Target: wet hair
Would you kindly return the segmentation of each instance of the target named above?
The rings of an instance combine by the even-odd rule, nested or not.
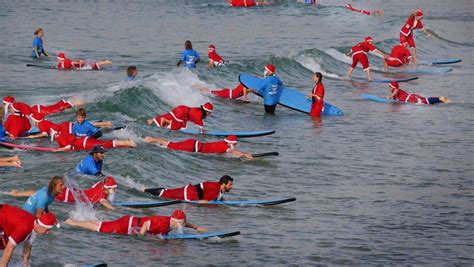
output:
[[[37,28],[35,32],[34,31],[34,35],[38,35],[40,31],[41,32],[44,30],[41,28]]]
[[[86,117],[87,115],[87,113],[85,109],[83,108],[79,108],[76,112],[76,116],[82,116]]]
[[[323,77],[321,72],[316,72],[313,74],[317,76],[315,77],[318,77],[319,81],[318,80],[318,84],[323,82],[322,81]]]
[[[232,179],[229,175],[226,175],[222,176],[219,180],[219,184],[228,184],[228,182],[233,182],[233,177]]]
[[[188,50],[192,50],[193,49],[192,44],[190,40],[186,40],[185,43],[185,49]]]
[[[63,178],[60,176],[53,176],[50,180],[48,184],[48,195],[52,196],[53,194],[54,188],[58,182],[59,181],[63,181]]]
[[[137,70],[136,66],[129,66],[127,69],[127,76],[130,77],[131,77],[136,70]]]

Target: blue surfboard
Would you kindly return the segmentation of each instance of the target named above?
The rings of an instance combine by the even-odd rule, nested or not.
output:
[[[402,70],[399,72],[403,73],[407,73],[424,74],[444,74],[452,71],[453,69],[449,67],[430,67],[422,66],[418,66],[415,68]]]
[[[409,77],[407,78],[396,78],[378,79],[373,79],[373,82],[378,83],[390,83],[395,81],[396,82],[405,82],[412,81],[418,79],[418,77]],[[367,81],[366,79],[363,80]]]
[[[368,94],[360,94],[360,96],[364,99],[378,102],[391,103],[405,103],[395,100],[391,99],[387,99],[382,97],[377,96]]]
[[[294,89],[283,87],[279,102],[278,104],[297,111],[309,114],[311,109],[311,100],[306,98],[305,94]],[[239,74],[239,81],[247,87],[256,90],[261,87],[260,86],[262,79],[248,74]],[[342,116],[343,114],[342,110],[324,101],[324,107],[322,115]]]
[[[263,200],[234,200],[214,201],[210,201],[207,203],[199,203],[199,201],[182,201],[185,203],[199,204],[206,205],[235,205],[239,206],[248,205],[257,205],[268,206],[281,204],[296,201],[296,198],[281,198],[283,199]]]
[[[423,60],[423,62],[430,62],[432,64],[436,65],[453,64],[458,63],[462,61],[462,59],[458,58],[448,58],[448,59],[430,60]]]
[[[276,132],[273,130],[263,130],[265,131],[244,132],[221,131],[206,131],[203,135],[217,136],[226,137],[224,136],[234,135],[240,138],[256,137],[274,134]],[[187,134],[192,134],[197,135],[201,134],[199,130],[195,130],[181,129],[180,131]]]
[[[211,232],[195,234],[172,234],[160,236],[160,239],[166,240],[175,239],[206,239],[216,237],[222,238],[235,236],[240,234],[240,231],[227,231],[223,232]]]
[[[26,64],[27,67],[33,67],[47,69],[57,69],[56,66],[48,65],[31,64]]]
[[[114,207],[115,206],[118,206],[134,208],[144,208],[161,207],[176,204],[178,204],[182,202],[178,200],[173,200],[171,201],[165,201],[145,202],[113,202]]]

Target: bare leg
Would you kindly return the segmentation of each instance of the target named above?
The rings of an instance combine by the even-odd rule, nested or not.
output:
[[[17,156],[12,156],[10,157],[0,158],[0,167],[15,167],[20,168],[22,163],[19,157]]]
[[[73,104],[73,106],[81,106],[85,105],[86,101],[85,103],[85,100],[81,99],[75,99],[73,98],[66,101],[71,102],[69,103]]]
[[[194,87],[200,91],[200,93],[202,93],[206,94],[211,93],[211,90],[209,88],[201,86],[196,86]]]
[[[83,228],[89,230],[98,232],[99,230],[100,222],[98,221],[76,221],[72,219],[67,219],[64,223],[71,226]]]
[[[19,191],[14,189],[10,193],[9,191],[9,195],[16,197],[28,197],[36,193],[36,191],[32,190]]]
[[[444,96],[440,96],[439,99],[441,102],[445,103],[449,103],[450,102],[448,98]]]
[[[145,137],[144,141],[148,143],[157,143],[163,146],[166,146],[169,142],[170,141],[160,138],[156,137],[152,137],[149,136]]]
[[[97,61],[96,64],[100,66],[98,67],[102,67],[104,65],[109,65],[113,63],[109,60],[100,60],[102,61]]]
[[[346,74],[346,78],[349,78],[350,77],[352,73],[354,68],[351,67],[348,71],[347,76]]]
[[[368,80],[368,81],[372,81],[371,76],[370,69],[366,69],[368,70],[365,70],[367,74]]]
[[[413,54],[412,52],[413,57],[412,57],[414,65],[415,63],[416,65],[416,47],[413,47],[412,50]]]
[[[4,157],[0,157],[0,162],[7,162],[16,161],[20,160],[17,154],[16,156]]]
[[[384,62],[384,70],[387,71],[388,71],[388,65],[385,59]]]
[[[112,128],[113,126],[112,122],[110,121],[106,121],[102,122],[92,122],[93,126],[101,128]]]
[[[136,148],[137,146],[137,144],[132,139],[128,139],[126,140],[114,140],[116,146],[119,147],[127,147]]]

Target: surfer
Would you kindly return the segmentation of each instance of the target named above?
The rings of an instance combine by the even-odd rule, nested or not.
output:
[[[56,66],[57,69],[67,69],[88,70],[99,70],[105,65],[109,65],[113,63],[109,60],[102,60],[94,62],[87,63],[86,61],[81,59],[77,60],[72,60],[68,58],[66,58],[65,53],[60,52],[59,54],[58,52],[57,58],[58,62]]]
[[[181,229],[184,227],[191,228],[199,232],[207,232],[208,230],[202,227],[194,225],[186,221],[186,216],[183,210],[174,210],[171,216],[154,216],[138,217],[127,215],[119,218],[119,219],[111,221],[97,221],[93,220],[85,221],[79,221],[69,218],[64,223],[71,226],[78,227],[92,231],[104,233],[127,235],[136,235],[143,236],[147,234],[156,235],[166,235],[173,229]]]
[[[307,95],[307,99],[311,98],[312,103],[310,112],[310,116],[315,117],[320,117],[321,113],[324,108],[324,99],[325,89],[323,84],[322,81],[323,75],[319,72],[315,72],[317,73],[314,73],[312,78],[315,83],[315,85],[311,93]]]
[[[32,124],[37,126],[39,130],[39,133],[37,134],[28,135],[27,138],[40,138],[48,136],[53,136],[56,134],[61,133],[59,132],[71,133],[72,129],[73,123],[69,122],[65,122],[60,124],[56,124],[46,119],[44,115],[40,114],[32,114],[30,117]]]
[[[172,142],[168,140],[156,137],[145,137],[144,141],[148,143],[156,143],[167,148],[171,150],[177,150],[181,151],[190,152],[210,154],[224,154],[226,153],[233,156],[248,160],[252,160],[253,158],[252,154],[250,153],[240,151],[235,148],[237,141],[237,137],[234,135],[230,135],[221,141],[211,142],[203,143],[205,142],[200,142],[194,139],[188,139],[183,141],[177,142]]]
[[[203,126],[203,120],[209,116],[213,112],[214,108],[213,103],[208,102],[198,107],[189,107],[182,105],[176,107],[168,113],[159,115],[153,119],[148,119],[147,121],[149,125],[156,124],[160,128],[165,128],[175,130],[186,129],[188,121],[192,122],[199,128],[201,133],[204,133]]]
[[[136,66],[129,66],[127,69],[127,76],[126,81],[135,81],[137,78],[138,72]]]
[[[106,148],[134,148],[138,145],[131,139],[119,140],[120,139],[110,140],[98,140],[92,137],[85,136],[83,137],[77,137],[73,134],[67,133],[58,133],[60,134],[55,134],[53,138],[55,138],[57,142],[60,147],[54,152],[59,152],[73,150],[86,150],[93,149],[93,147],[98,145],[102,146]]]
[[[40,59],[42,54],[43,55],[47,57],[49,57],[49,56],[44,49],[43,42],[44,30],[41,28],[37,28],[34,34],[36,36],[34,40],[33,39],[32,48],[33,48],[31,56],[33,58]]]
[[[358,9],[354,7],[350,4],[346,4],[345,7],[350,10],[356,12],[361,13],[367,15],[383,15],[384,13],[385,12],[381,10],[371,11]]]
[[[29,261],[32,251],[32,246],[37,235],[43,235],[49,233],[53,226],[60,227],[53,213],[46,213],[38,218],[19,208],[5,204],[0,204],[0,249],[4,250],[1,262],[1,266],[8,266],[10,260],[17,245],[24,241],[23,250],[23,259],[22,257],[23,266],[30,266]]]
[[[8,136],[13,139],[17,137],[25,136],[30,129],[31,129],[31,125],[29,121],[27,116],[30,115],[30,110],[27,105],[23,103],[16,102],[8,105],[10,111],[10,115],[7,118],[4,125],[5,131]]]
[[[106,176],[102,173],[103,161],[105,157],[105,153],[108,151],[102,146],[94,146],[88,156],[79,162],[75,168],[75,173],[77,174],[81,174],[99,176]]]
[[[225,88],[218,90],[212,90],[206,87],[199,87],[198,85],[197,89],[203,93],[210,93],[217,97],[221,98],[232,99],[237,99],[243,96],[243,100],[244,102],[248,102],[248,94],[251,90],[247,88],[241,83],[240,83],[233,89]]]
[[[37,191],[29,197],[23,206],[23,209],[29,212],[37,217],[37,218],[44,214],[44,213],[49,212],[49,205],[54,201],[55,197],[61,193],[64,187],[64,182],[62,176],[53,176],[50,180],[47,187],[44,187]]]
[[[266,64],[264,70],[264,78],[256,90],[252,90],[253,93],[257,93],[261,95],[264,99],[264,106],[265,112],[271,114],[275,114],[276,105],[278,104],[282,91],[282,87],[283,83],[275,74],[276,69],[274,65],[270,64]]]
[[[193,49],[192,44],[190,40],[186,40],[185,43],[185,49],[182,53],[181,58],[178,62],[177,65],[178,68],[183,62],[185,65],[185,67],[190,68],[195,68],[197,63],[200,61],[200,57],[198,53],[198,52]]]
[[[58,113],[70,108],[77,106],[84,105],[85,101],[81,99],[76,99],[72,98],[67,100],[63,99],[54,104],[50,105],[45,105],[37,104],[30,107],[27,103],[17,102],[13,96],[6,96],[3,100],[4,107],[7,108],[11,104],[16,103],[20,103],[30,109],[30,113],[36,113],[46,115],[44,116]]]
[[[216,51],[216,47],[212,44],[208,46],[208,58],[209,60],[208,67],[211,68],[222,66],[224,66],[226,63],[219,54],[218,55]]]
[[[15,155],[17,156],[4,157],[0,157],[0,167],[15,167],[20,168],[22,163],[19,157],[19,156]]]
[[[111,121],[104,121],[90,122],[85,120],[87,113],[85,109],[81,108],[76,111],[76,121],[73,125],[71,133],[79,137],[87,136],[90,137],[99,138],[103,135],[100,128],[112,128],[113,125]]]
[[[113,177],[109,176],[104,179],[104,182],[98,182],[94,184],[91,188],[81,191],[77,189],[73,189],[71,190],[67,187],[63,187],[61,192],[55,196],[55,200],[62,202],[69,203],[76,203],[75,195],[79,197],[82,202],[89,202],[93,204],[100,204],[109,209],[115,209],[111,203],[113,202],[118,185]],[[34,194],[36,192],[32,190],[20,191],[16,190],[12,190],[9,194],[16,197],[28,197]],[[74,195],[71,191],[75,192]]]
[[[265,2],[267,1],[262,2],[258,2],[253,0],[226,0],[227,3],[234,7],[251,7],[259,5],[263,5],[272,4],[269,2]]]
[[[384,70],[387,71],[389,66],[392,67],[404,67],[408,65],[410,61],[414,64],[414,60],[410,52],[406,47],[408,43],[403,43],[397,45],[393,47],[389,56],[384,59]]]
[[[388,96],[387,99],[391,99],[396,100],[402,102],[408,102],[418,104],[430,104],[445,103],[449,103],[449,99],[444,96],[432,97],[428,97],[428,98],[415,94],[411,94],[401,89],[400,88],[398,82],[392,82],[388,85],[390,86],[391,95]]]
[[[161,197],[161,198],[179,200],[195,201],[197,200],[201,203],[206,203],[213,200],[219,201],[223,200],[223,194],[230,192],[233,186],[233,179],[229,175],[225,175],[220,178],[218,182],[203,182],[194,185],[190,184],[180,188],[167,189],[165,188],[152,188],[144,189],[144,192]]]
[[[359,43],[353,47],[347,55],[352,57],[352,64],[348,71],[346,77],[348,78],[352,75],[353,70],[359,62],[362,64],[364,70],[367,74],[368,81],[372,81],[370,73],[369,61],[367,56],[367,52],[374,52],[379,54],[384,57],[386,57],[386,55],[379,51],[373,44],[373,39],[370,37],[366,37],[364,42]]]
[[[421,20],[423,16],[424,15],[422,10],[418,9],[413,12],[408,18],[406,22],[403,26],[400,31],[400,43],[402,44],[406,43],[407,44],[411,47],[413,56],[413,62],[416,62],[416,48],[413,37],[413,30],[418,29],[422,30],[429,38],[431,35],[424,27]]]

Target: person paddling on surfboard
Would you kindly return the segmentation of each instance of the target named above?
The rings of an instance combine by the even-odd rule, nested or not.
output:
[[[356,12],[361,13],[367,15],[383,15],[384,13],[384,11],[380,10],[373,11],[365,10],[358,9],[354,7],[350,4],[346,4],[345,7],[350,10]]]
[[[77,189],[71,189],[76,192],[73,194],[69,188],[63,187],[61,192],[55,196],[55,200],[66,203],[76,203],[75,195],[79,197],[81,202],[89,202],[93,204],[100,204],[109,209],[114,209],[112,204],[118,186],[114,178],[108,175],[103,182],[98,182],[94,184],[91,188],[81,191]],[[36,193],[36,191],[30,190],[20,191],[16,190],[12,190],[9,195],[17,197],[28,197]]]
[[[28,106],[22,103],[16,102],[9,105],[10,114],[7,118],[4,125],[5,131],[8,136],[13,139],[19,137],[25,136],[30,129],[31,129],[31,125],[27,117],[30,115],[30,110]]]
[[[69,218],[64,223],[68,225],[85,229],[97,232],[124,235],[136,235],[143,236],[147,234],[154,235],[166,235],[173,229],[191,228],[199,232],[207,232],[207,229],[187,222],[185,212],[177,209],[173,211],[172,216],[153,216],[139,217],[127,215],[119,218],[119,219],[111,221],[96,221],[92,220],[86,221],[80,221]]]
[[[217,67],[224,66],[226,63],[219,54],[217,54],[215,45],[212,44],[208,46],[208,58],[209,60],[208,67],[211,68]]]
[[[73,125],[71,133],[79,137],[87,136],[97,138],[101,138],[102,134],[101,128],[105,128],[105,129],[114,127],[111,121],[104,121],[90,122],[86,120],[87,113],[85,109],[81,108],[76,111],[76,121]]]
[[[260,94],[264,99],[264,106],[265,112],[271,114],[275,114],[276,105],[278,104],[282,91],[282,87],[283,83],[275,74],[276,69],[274,65],[270,64],[266,64],[264,71],[264,78],[260,84],[259,88],[254,88],[256,89],[251,92]]]
[[[92,150],[89,153],[89,155],[78,163],[74,170],[74,174],[78,175],[80,174],[87,175],[102,176],[106,176],[102,172],[103,163],[107,150],[102,146],[94,146]]]
[[[64,186],[64,182],[62,176],[53,176],[50,180],[47,187],[44,187],[37,191],[32,194],[28,199],[23,206],[23,209],[29,212],[38,218],[45,213],[49,212],[49,205],[54,201],[55,197],[61,193]]]
[[[210,93],[215,96],[220,98],[233,99],[237,99],[243,96],[243,100],[244,102],[248,102],[248,94],[251,90],[247,88],[241,83],[240,83],[233,89],[225,88],[218,90],[212,90],[206,87],[202,87],[198,86],[195,87],[203,93]]]
[[[32,114],[30,117],[32,124],[37,126],[40,133],[36,134],[28,135],[27,138],[31,138],[32,139],[36,138],[40,138],[48,136],[52,136],[61,132],[71,133],[72,129],[73,123],[69,122],[65,122],[60,124],[56,124],[46,119],[44,115],[40,114]]]
[[[233,179],[228,175],[223,175],[219,180],[219,182],[203,182],[194,185],[190,184],[180,188],[167,189],[163,188],[152,188],[144,189],[144,192],[161,197],[161,198],[177,200],[195,201],[199,201],[199,203],[207,203],[210,201],[219,201],[223,200],[223,194],[228,193],[233,187]]]
[[[410,15],[406,22],[402,27],[399,34],[400,38],[400,43],[404,44],[405,43],[409,45],[412,48],[413,60],[416,64],[416,48],[413,36],[413,30],[418,29],[422,30],[429,38],[431,35],[426,29],[423,25],[421,20],[423,16],[424,15],[422,10],[418,9],[411,14]]]
[[[15,155],[17,156],[4,157],[0,157],[0,167],[14,167],[21,168],[21,165],[22,163],[19,157],[19,156]]]
[[[182,105],[176,107],[168,113],[159,115],[153,119],[148,119],[147,121],[149,125],[155,124],[158,128],[166,128],[171,130],[175,130],[186,129],[188,121],[192,122],[199,128],[201,133],[204,133],[203,124],[203,120],[209,116],[213,112],[214,108],[214,104],[208,102],[198,107],[189,107]]]
[[[38,28],[34,33],[35,37],[36,36],[34,40],[33,41],[32,46],[33,48],[31,56],[33,58],[40,59],[42,54],[43,55],[49,58],[49,56],[44,49],[43,42],[44,31],[42,28]]]
[[[360,61],[365,72],[366,72],[368,81],[372,81],[370,71],[369,61],[367,56],[367,52],[374,52],[379,54],[384,57],[387,57],[372,44],[374,40],[370,37],[366,37],[364,42],[359,43],[353,47],[347,55],[352,57],[352,64],[347,73],[346,78],[350,77],[354,69]]]
[[[182,53],[181,58],[178,62],[177,65],[178,68],[183,62],[185,65],[185,67],[190,68],[195,68],[197,63],[200,62],[200,57],[198,52],[193,49],[192,44],[190,40],[186,40],[185,43],[185,49]]]
[[[63,99],[54,104],[50,105],[45,105],[37,104],[30,107],[27,103],[21,103],[26,106],[30,109],[30,113],[36,113],[44,115],[49,115],[58,113],[70,108],[77,106],[84,105],[85,101],[81,99],[76,99],[72,98],[67,100]],[[13,96],[8,96],[3,99],[4,108],[7,108],[9,104],[18,103],[22,102],[17,102]]]
[[[392,82],[388,85],[390,86],[391,95],[386,98],[389,99],[393,99],[402,102],[406,102],[418,104],[430,104],[445,103],[449,103],[449,100],[444,96],[432,97],[428,97],[428,98],[415,94],[411,94],[401,89],[400,88],[398,82]]]
[[[252,154],[250,153],[240,151],[235,148],[237,142],[237,138],[235,135],[231,135],[220,141],[203,143],[205,142],[200,142],[194,139],[188,139],[184,141],[176,142],[172,142],[168,140],[160,138],[154,137],[145,137],[144,141],[148,143],[156,143],[167,148],[171,150],[177,150],[181,151],[190,152],[210,154],[227,154],[244,159],[248,160],[252,160],[253,158]]]
[[[234,7],[251,7],[259,5],[265,5],[272,4],[269,2],[265,2],[267,1],[262,2],[258,2],[253,0],[226,0],[227,3]]]
[[[311,93],[307,95],[307,98],[311,98],[312,103],[310,112],[310,116],[315,117],[320,117],[322,112],[324,108],[324,99],[325,89],[323,84],[322,81],[323,75],[319,72],[315,72],[317,73],[314,73],[312,78],[316,85],[314,87]]]
[[[411,61],[414,65],[414,60],[410,52],[406,47],[408,43],[403,43],[397,45],[393,47],[389,56],[384,59],[384,70],[387,71],[389,66],[392,67],[398,68],[399,67],[407,67],[410,62]]]
[[[135,81],[137,78],[138,72],[136,66],[129,66],[127,69],[127,76],[126,81]]]
[[[86,150],[93,149],[94,146],[102,146],[106,148],[133,148],[137,147],[136,143],[131,139],[121,140],[117,139],[113,140],[98,140],[92,137],[85,136],[83,137],[77,137],[73,134],[67,133],[54,134],[54,138],[57,142],[60,147],[54,152],[60,152],[74,150]]]
[[[77,60],[72,60],[68,58],[66,58],[65,53],[60,52],[57,56],[57,60],[58,60],[56,67],[57,69],[62,70],[74,69],[81,70],[99,70],[105,65],[109,65],[113,63],[109,60],[102,60],[94,62],[88,63],[84,60],[81,59]]]

